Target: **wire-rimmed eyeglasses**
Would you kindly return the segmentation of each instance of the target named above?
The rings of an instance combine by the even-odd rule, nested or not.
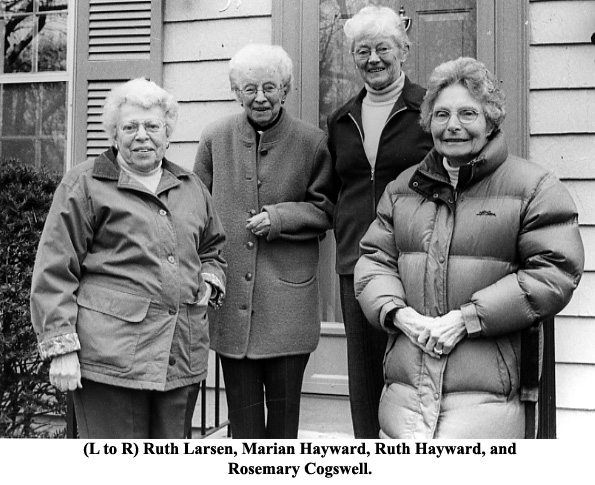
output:
[[[458,110],[455,114],[460,123],[465,124],[470,124],[476,121],[480,113],[476,110],[467,108]],[[447,123],[450,119],[452,115],[451,111],[441,110],[436,110],[432,115],[432,122],[442,125]]]
[[[160,133],[165,129],[166,125],[164,121],[157,119],[147,119],[145,120],[131,120],[119,123],[118,125],[118,129],[125,134],[130,135],[137,133],[141,125],[142,125],[147,133],[155,134]]]
[[[382,58],[387,57],[392,53],[393,49],[392,47],[384,46],[379,47],[375,48],[362,47],[357,49],[351,52],[356,60],[363,61],[368,60],[371,56],[374,51],[377,55],[377,56]]]
[[[282,88],[272,83],[268,83],[260,87],[253,85],[249,85],[241,89],[236,90],[241,93],[248,98],[255,98],[257,94],[260,90],[266,96],[271,96],[279,92]]]

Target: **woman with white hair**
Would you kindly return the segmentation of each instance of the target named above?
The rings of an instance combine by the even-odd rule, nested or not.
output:
[[[338,190],[334,226],[337,245],[336,270],[339,275],[341,305],[347,340],[349,391],[353,427],[355,438],[377,438],[379,431],[377,412],[383,385],[382,363],[387,340],[385,334],[369,326],[354,295],[354,269],[359,253],[359,242],[376,215],[377,204],[387,184],[407,168],[420,162],[432,146],[431,137],[421,129],[418,122],[424,89],[410,81],[401,68],[408,56],[410,43],[399,16],[391,8],[370,6],[362,9],[345,23],[344,29],[355,66],[366,86],[328,119],[329,147],[333,161]]]
[[[77,165],[65,175],[55,194],[38,249],[33,276],[31,295],[32,321],[39,338],[39,352],[43,358],[51,359],[50,380],[60,391],[74,391],[74,403],[79,433],[82,438],[151,438],[188,438],[200,382],[206,378],[208,357],[208,335],[207,306],[219,306],[225,291],[225,264],[221,256],[225,236],[207,190],[196,175],[167,160],[164,155],[177,118],[177,104],[171,95],[151,81],[139,78],[120,85],[108,94],[103,115],[104,127],[113,146],[96,158]]]
[[[195,170],[210,190],[229,239],[224,255],[229,265],[227,301],[211,320],[211,346],[221,358],[232,434],[233,438],[297,438],[298,431],[301,389],[305,367],[319,340],[318,277],[319,241],[330,227],[333,205],[330,200],[331,165],[326,136],[322,130],[292,117],[283,106],[292,84],[292,61],[282,47],[267,45],[248,45],[235,54],[229,65],[230,83],[243,111],[212,123],[202,133],[196,158]]]

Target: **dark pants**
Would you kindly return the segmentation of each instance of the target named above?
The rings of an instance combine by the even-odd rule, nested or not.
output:
[[[190,436],[192,417],[199,390],[201,384],[195,384],[163,392],[132,389],[104,384],[82,379],[82,388],[73,392],[76,418],[80,437],[84,439],[96,438],[109,439],[183,439]]]
[[[350,405],[355,439],[378,439],[380,428],[378,418],[379,401],[384,385],[383,360],[387,342],[387,334],[374,328],[366,319],[355,297],[353,275],[340,275],[340,287],[341,305],[347,341],[348,371]]]
[[[297,439],[299,423],[301,391],[304,372],[309,358],[309,353],[300,355],[261,359],[233,359],[220,356],[224,378],[232,437],[242,439]],[[265,400],[267,413],[265,420]]]

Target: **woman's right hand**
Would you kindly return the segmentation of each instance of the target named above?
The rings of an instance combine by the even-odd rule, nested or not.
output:
[[[49,371],[50,383],[56,387],[59,391],[72,391],[78,388],[82,388],[80,366],[77,352],[72,352],[54,357],[51,362]]]
[[[393,317],[393,322],[396,328],[400,330],[409,338],[411,342],[432,358],[438,358],[440,357],[433,352],[428,350],[425,344],[427,339],[428,329],[434,320],[432,317],[425,316],[419,313],[411,307],[405,307],[397,310]]]

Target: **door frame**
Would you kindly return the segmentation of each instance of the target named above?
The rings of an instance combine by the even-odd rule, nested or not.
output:
[[[528,143],[529,139],[528,122],[528,71],[529,27],[527,23],[529,0],[477,0],[477,57],[498,78],[507,97],[507,116],[502,129],[509,134],[507,141],[511,153],[524,158],[528,158]],[[318,75],[318,0],[281,0],[272,2],[272,43],[282,45],[292,59],[294,66],[294,84],[293,91],[287,102],[287,109],[302,120],[318,125]]]

